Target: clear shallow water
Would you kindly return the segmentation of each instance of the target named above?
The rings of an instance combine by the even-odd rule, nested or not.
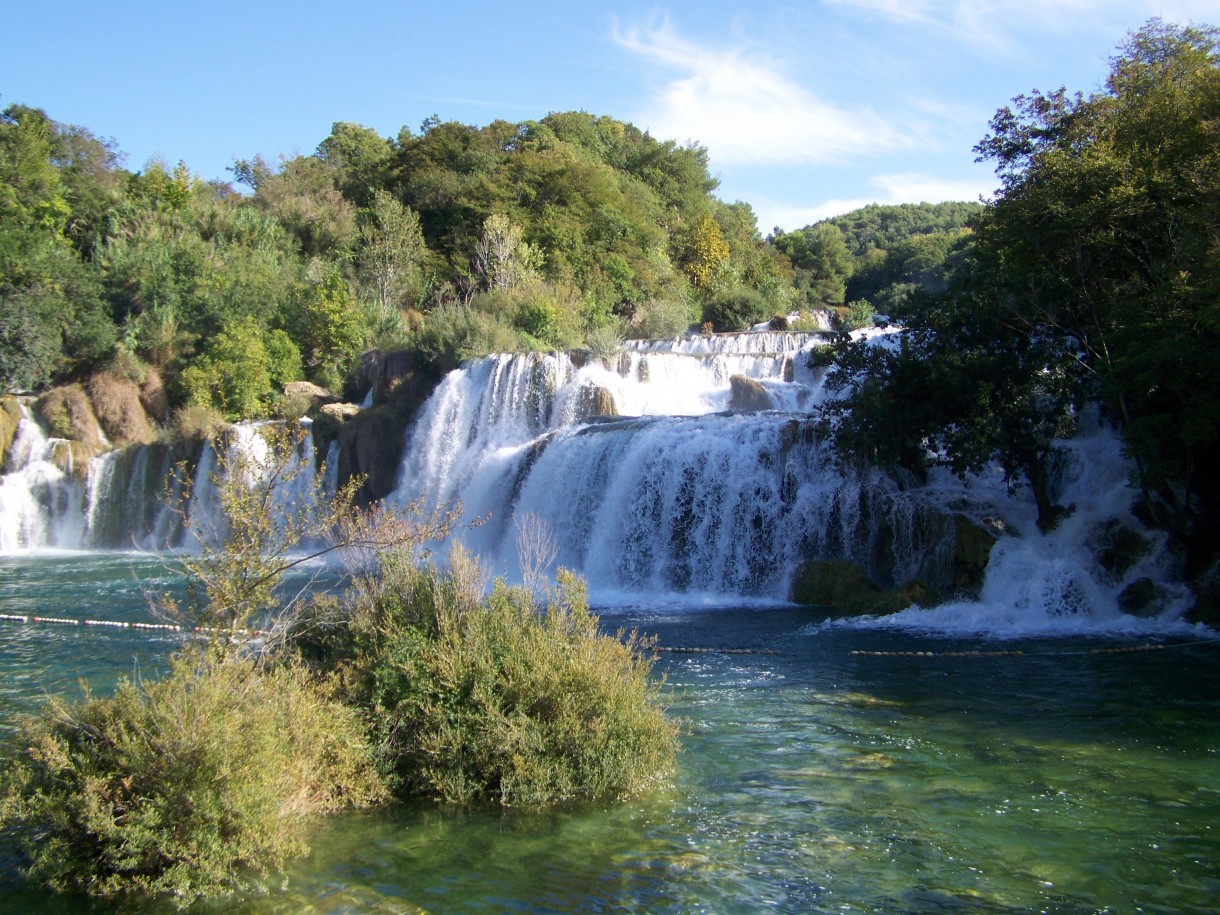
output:
[[[1164,651],[1094,656],[1089,649],[1125,644],[1116,640],[954,640],[900,631],[821,627],[816,612],[790,609],[617,608],[603,614],[605,628],[636,627],[659,636],[662,647],[752,649],[754,654],[663,653],[657,669],[667,674],[673,713],[689,722],[674,785],[627,803],[533,815],[412,807],[339,818],[318,826],[312,857],[296,863],[268,896],[206,906],[217,912],[752,912],[764,909],[785,912],[1212,912],[1220,895],[1220,646],[1173,636]],[[123,673],[155,671],[173,640],[141,632],[0,622],[0,726],[9,733],[16,713],[34,707],[48,691],[74,693],[78,676],[105,690]],[[136,577],[161,574],[157,565],[124,555],[0,558],[0,612],[148,620]],[[29,892],[9,874],[0,882],[0,911],[162,911],[101,905]],[[851,655],[851,651],[949,651],[992,648],[1026,651],[1020,658],[918,658]]]

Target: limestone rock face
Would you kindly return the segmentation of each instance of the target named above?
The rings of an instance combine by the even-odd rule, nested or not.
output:
[[[308,409],[312,410],[322,405],[334,404],[341,399],[329,390],[323,387],[308,381],[294,381],[286,384],[284,390],[285,397],[292,400],[298,400],[308,403]]]
[[[580,393],[580,402],[578,410],[578,419],[585,419],[597,416],[619,416],[612,392],[603,386],[596,385],[583,388]]]
[[[136,381],[107,372],[98,372],[88,379],[86,389],[94,413],[111,444],[117,447],[135,444],[148,444],[156,440],[157,432],[142,402],[141,387]]]
[[[366,480],[359,494],[360,503],[368,504],[384,497],[394,490],[406,443],[406,431],[418,410],[443,376],[443,367],[423,363],[411,352],[373,350],[365,353],[352,383],[345,388],[347,399],[356,401],[372,390],[372,407],[362,410],[347,403],[319,408],[314,426],[315,445],[319,454],[325,454],[330,442],[337,440],[339,445],[338,472],[340,481],[362,474]]]
[[[39,398],[35,407],[51,437],[69,440],[70,446],[53,451],[53,460],[66,471],[84,477],[89,459],[105,451],[110,447],[84,388],[77,383],[53,388]]]
[[[792,602],[819,607],[835,617],[891,614],[906,608],[915,603],[927,604],[930,596],[930,590],[918,578],[895,588],[881,589],[870,579],[862,566],[849,560],[814,560],[802,563],[798,568],[792,582],[789,598]]]
[[[764,386],[756,380],[744,375],[737,374],[730,377],[730,409],[739,412],[755,412],[775,409],[775,404]]]
[[[955,590],[977,594],[982,586],[986,567],[989,561],[991,551],[997,540],[996,534],[961,514],[954,516],[955,534],[954,560],[953,564],[954,586]]]
[[[0,399],[0,469],[3,469],[16,434],[17,427],[23,417],[20,405],[16,398],[9,396],[5,396]]]

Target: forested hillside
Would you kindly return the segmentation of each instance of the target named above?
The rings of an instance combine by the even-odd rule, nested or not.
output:
[[[359,352],[369,347],[408,348],[445,366],[484,351],[610,345],[623,336],[666,337],[696,326],[732,331],[797,310],[843,304],[844,294],[890,304],[914,285],[938,282],[972,205],[873,207],[772,240],[761,239],[749,204],[719,201],[703,147],[656,139],[627,123],[582,112],[555,113],[536,121],[475,127],[433,118],[390,139],[357,124],[337,121],[313,154],[271,163],[258,156],[233,163],[233,183],[203,182],[185,165],[154,161],[129,171],[115,142],[17,103],[0,116],[0,375],[7,390],[36,391],[104,369],[134,378],[151,390],[158,420],[183,404],[237,418],[271,413],[286,381],[306,378],[331,388],[340,386]],[[850,247],[827,252],[803,242],[825,232],[842,232]],[[816,259],[835,261],[831,279],[818,279]]]

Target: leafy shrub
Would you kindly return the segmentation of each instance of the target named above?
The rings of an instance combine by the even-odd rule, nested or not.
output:
[[[623,343],[623,336],[618,326],[613,323],[587,331],[585,341],[586,346],[593,355],[603,359],[609,359],[615,356]]]
[[[538,806],[564,800],[621,796],[640,789],[671,771],[678,727],[666,718],[657,702],[661,684],[649,679],[652,663],[648,643],[633,633],[615,638],[598,633],[597,618],[589,613],[583,582],[566,571],[541,603],[526,589],[497,582],[485,599],[483,570],[457,550],[447,571],[386,558],[358,580],[349,617],[305,627],[313,634],[306,650],[316,659],[342,667],[352,701],[366,708],[385,776],[397,794],[427,796],[453,802],[491,801],[507,806]]]
[[[25,722],[19,759],[3,774],[0,821],[23,852],[28,878],[51,888],[107,896],[139,891],[170,896],[183,907],[200,896],[253,887],[255,874],[279,867],[289,858],[307,853],[300,826],[311,816],[350,806],[364,806],[381,798],[384,790],[374,772],[357,713],[321,697],[300,668],[262,669],[251,660],[219,660],[188,650],[175,660],[168,678],[154,684],[122,682],[113,697],[70,704],[52,698],[43,716]]]
[[[221,412],[212,407],[199,404],[188,403],[174,412],[169,436],[170,440],[194,440],[210,438],[221,430],[227,425],[227,421]]]
[[[699,317],[698,308],[689,301],[681,298],[655,298],[639,303],[635,308],[630,327],[630,336],[639,339],[661,339],[677,336],[686,332]]]
[[[848,303],[845,307],[836,309],[838,329],[848,331],[855,330],[872,326],[875,309],[871,303],[865,300],[859,300]]]
[[[428,314],[424,322],[412,338],[412,348],[424,358],[435,362],[444,367],[455,367],[464,360],[496,352],[512,352],[524,349],[524,343],[507,319],[499,314],[491,314],[458,305],[448,305],[436,309]]]
[[[753,289],[738,287],[717,294],[705,304],[703,314],[704,321],[711,323],[716,332],[730,332],[744,330],[754,324],[767,320],[769,307],[764,297]]]

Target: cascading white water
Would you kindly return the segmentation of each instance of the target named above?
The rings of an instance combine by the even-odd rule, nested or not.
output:
[[[754,334],[751,350],[682,354],[660,348],[626,352],[606,363],[595,359],[579,367],[566,355],[501,354],[474,361],[446,377],[425,407],[408,443],[395,501],[404,505],[421,496],[435,506],[461,501],[468,516],[487,520],[462,539],[510,578],[518,576],[515,543],[516,519],[534,515],[548,524],[559,546],[559,563],[580,570],[603,599],[611,592],[687,592],[782,599],[795,564],[802,558],[829,556],[855,559],[884,579],[898,569],[932,578],[945,576],[943,537],[928,535],[927,508],[882,474],[839,475],[806,418],[787,411],[729,414],[731,377],[741,374],[765,385],[776,407],[812,406],[822,396],[818,384],[795,381],[794,358],[806,373],[804,348],[814,345],[814,335]],[[596,406],[619,417],[592,419]]]
[[[315,471],[315,454],[312,435],[302,435],[286,466],[277,466],[267,440],[260,432],[265,423],[240,423],[230,427],[223,439],[224,455],[218,454],[215,442],[205,444],[194,478],[189,506],[186,536],[182,545],[188,549],[198,549],[202,541],[219,542],[227,535],[228,526],[219,490],[227,474],[240,473],[245,484],[251,487],[267,483],[272,473],[277,477],[271,487],[269,509],[274,520],[286,520],[310,511],[317,499],[327,497],[326,491],[319,492]],[[308,426],[308,420],[301,420],[302,425]]]
[[[83,513],[84,487],[79,479],[63,469],[61,465],[71,466],[70,444],[64,440],[48,437],[23,407],[24,416],[19,423],[0,483],[0,551],[12,551],[35,547],[70,548],[80,547],[84,522]]]
[[[20,423],[0,481],[0,552],[46,549],[157,549],[198,546],[198,531],[209,531],[208,536],[221,536],[224,528],[214,479],[219,467],[240,465],[257,474],[267,446],[254,423],[232,426],[226,440],[227,462],[219,463],[213,447],[191,443],[142,445],[108,451],[90,460],[83,473],[71,473],[71,442],[48,437],[28,412]],[[312,438],[306,434],[276,490],[276,510],[286,515],[308,506],[317,497],[313,471],[314,454]],[[191,486],[191,498],[184,513],[180,500],[187,484]],[[328,480],[332,492],[335,477],[333,471]],[[183,522],[190,517],[189,534]]]
[[[458,501],[483,524],[462,534],[462,540],[511,580],[520,575],[514,542],[521,518],[535,515],[552,530],[558,547],[558,563],[582,572],[599,600],[630,594],[678,593],[728,601],[745,596],[783,599],[795,564],[806,558],[845,558],[857,561],[881,584],[919,577],[935,584],[952,577],[953,511],[993,522],[1001,531],[980,600],[905,611],[886,624],[983,631],[1071,631],[1072,627],[1155,626],[1181,615],[1187,594],[1181,586],[1163,586],[1151,612],[1159,621],[1137,620],[1118,612],[1118,595],[1140,576],[1162,583],[1171,561],[1162,539],[1129,515],[1134,496],[1115,433],[1086,418],[1082,435],[1065,444],[1060,500],[1077,505],[1073,514],[1047,537],[1037,532],[1033,502],[992,474],[965,481],[937,472],[926,487],[901,487],[885,473],[841,474],[802,413],[825,398],[818,372],[808,367],[808,351],[822,340],[817,334],[756,334],[634,344],[607,363],[595,359],[577,366],[568,355],[501,355],[473,361],[446,377],[426,406],[408,440],[395,501],[405,504],[422,495],[435,506]],[[1116,516],[1146,539],[1150,547],[1135,566],[1116,575],[1099,569],[1094,549],[1099,526]],[[729,414],[731,376],[744,375],[764,385],[777,411]]]

